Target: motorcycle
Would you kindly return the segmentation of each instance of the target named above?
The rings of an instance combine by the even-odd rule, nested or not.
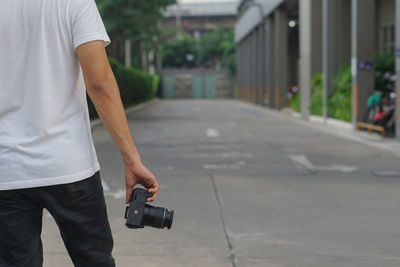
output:
[[[384,73],[384,86],[379,91],[375,91],[367,100],[367,105],[368,109],[364,117],[364,122],[383,127],[385,128],[386,136],[391,137],[395,136],[395,119],[394,121],[395,105],[396,95],[394,91],[394,87],[395,77],[389,72]]]

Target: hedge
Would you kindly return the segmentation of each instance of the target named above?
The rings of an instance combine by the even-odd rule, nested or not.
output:
[[[290,97],[289,100],[291,106],[295,112],[300,112],[301,110],[301,94],[299,91],[297,94]]]
[[[334,79],[334,85],[335,91],[329,96],[328,103],[328,109],[329,117],[341,120],[347,121],[351,121],[351,83],[352,85],[351,76],[351,69],[350,65],[344,65],[340,70]],[[323,77],[322,73],[318,73],[313,77],[312,82],[312,90],[311,103],[309,107],[311,114],[321,116],[323,112],[323,104],[322,106],[323,98]],[[300,92],[294,96],[290,98],[290,102],[292,107],[295,112],[300,112]]]
[[[333,118],[349,122],[352,120],[351,105],[352,105],[351,101],[352,97],[352,86],[351,65],[343,65],[340,70],[334,79],[334,85],[335,91],[330,95],[329,100],[328,108],[329,112],[329,116]]]
[[[312,82],[311,108],[311,114],[321,116],[323,115],[323,74],[321,73],[317,73],[313,78],[311,84]]]
[[[150,74],[139,70],[127,67],[121,64],[118,60],[109,57],[109,62],[112,69],[116,78],[120,91],[122,102],[125,108],[151,99],[155,97],[158,89],[159,81],[160,81],[159,76]],[[99,117],[92,102],[87,96],[89,109],[90,119]]]
[[[340,71],[337,74],[334,79],[334,91],[330,95],[328,101],[328,115],[333,118],[345,121],[351,121],[351,69],[350,65],[346,65],[341,67]],[[311,103],[310,108],[311,114],[321,116],[323,115],[323,74],[318,72],[313,78],[312,82],[313,92],[311,98]]]

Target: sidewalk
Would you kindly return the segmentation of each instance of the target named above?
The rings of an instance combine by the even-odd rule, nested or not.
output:
[[[334,119],[328,119],[325,125],[323,118],[319,116],[310,116],[310,121],[308,122],[301,119],[300,114],[296,113],[292,113],[291,116],[296,119],[300,123],[306,124],[319,130],[322,131],[351,140],[359,142],[377,148],[383,149],[391,152],[396,157],[400,158],[400,142],[393,138],[383,138],[378,134],[374,133],[370,134],[365,131],[357,131],[353,129],[353,125],[350,123]]]
[[[365,131],[354,131],[351,123],[335,119],[329,118],[325,124],[322,116],[311,115],[309,121],[306,121],[301,118],[301,114],[293,111],[292,109],[286,109],[279,111],[267,108],[260,106],[251,106],[246,103],[240,102],[248,107],[252,107],[258,110],[263,110],[267,112],[273,112],[279,115],[283,116],[288,117],[295,122],[325,133],[361,143],[376,148],[383,149],[393,154],[394,157],[400,158],[400,142],[393,138],[383,138],[378,134],[374,133],[370,134]]]

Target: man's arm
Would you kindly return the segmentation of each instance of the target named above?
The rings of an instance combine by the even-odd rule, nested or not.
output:
[[[154,195],[147,201],[154,201],[158,192],[158,184],[154,176],[143,164],[132,137],[121,100],[118,86],[111,68],[108,61],[103,41],[93,41],[82,45],[77,48],[76,52],[82,68],[87,92],[93,103],[102,121],[121,154],[125,167],[126,191],[126,203],[128,203],[132,194],[133,188],[136,184],[140,184],[147,188]]]

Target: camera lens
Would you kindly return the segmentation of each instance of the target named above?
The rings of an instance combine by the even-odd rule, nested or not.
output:
[[[173,220],[174,212],[173,210],[169,211],[167,209],[160,207],[156,207],[146,204],[145,206],[143,220],[144,225],[162,229],[163,228],[167,227],[169,229],[171,228]]]

